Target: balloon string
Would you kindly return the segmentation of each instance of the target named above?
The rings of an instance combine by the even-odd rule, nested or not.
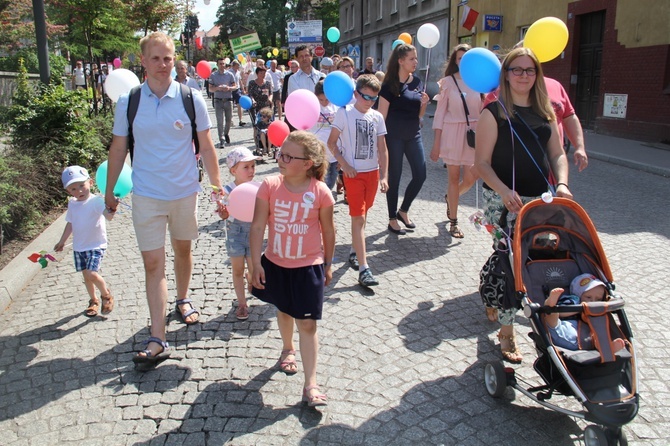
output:
[[[425,92],[426,91],[429,73],[430,64],[430,60],[431,52],[432,48],[428,48],[428,53],[427,62],[425,79],[423,92]]]

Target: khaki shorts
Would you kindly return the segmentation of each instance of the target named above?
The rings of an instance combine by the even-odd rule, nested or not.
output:
[[[140,196],[132,194],[132,218],[138,244],[140,251],[150,251],[165,247],[166,225],[170,233],[171,238],[178,240],[195,240],[198,236],[197,205],[197,194],[177,200],[167,201]]]

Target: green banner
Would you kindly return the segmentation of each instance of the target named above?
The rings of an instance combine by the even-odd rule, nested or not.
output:
[[[232,37],[229,40],[231,48],[234,54],[238,54],[244,52],[251,51],[262,47],[257,32],[249,33]]]

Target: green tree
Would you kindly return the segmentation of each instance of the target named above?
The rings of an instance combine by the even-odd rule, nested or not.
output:
[[[329,42],[326,35],[327,31],[330,27],[339,27],[339,2],[336,0],[321,0],[313,7],[317,18],[322,20],[323,36],[323,43]]]
[[[130,9],[128,4],[120,0],[49,0],[49,14],[58,22],[67,26],[67,32],[64,41],[64,46],[76,55],[87,56],[90,61],[95,56],[99,56],[106,52],[110,54],[118,54],[137,48],[137,39],[134,34],[137,30],[132,27],[132,22],[127,19]]]
[[[161,30],[168,32],[175,31],[178,27],[182,12],[177,3],[177,0],[133,0],[126,2],[128,7],[128,18],[133,28],[140,32],[145,36],[150,32]]]

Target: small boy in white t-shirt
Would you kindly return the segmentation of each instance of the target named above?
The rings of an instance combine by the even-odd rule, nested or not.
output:
[[[97,316],[100,308],[100,302],[96,295],[96,287],[99,291],[102,302],[101,314],[109,314],[114,309],[114,299],[105,281],[99,272],[107,246],[106,224],[104,219],[111,220],[114,214],[106,208],[104,198],[91,193],[92,181],[86,169],[79,166],[69,166],[62,172],[62,183],[67,192],[75,198],[69,201],[66,216],[67,223],[60,240],[54,247],[54,251],[62,251],[65,243],[72,233],[73,241],[74,260],[76,271],[81,271],[83,275],[86,289],[90,298],[85,314],[89,317]]]
[[[330,102],[326,96],[324,90],[324,81],[320,80],[315,86],[314,92],[320,104],[320,116],[316,123],[309,131],[314,134],[317,138],[325,144],[327,144],[330,134],[335,115],[338,109],[336,105]],[[328,150],[326,154],[329,164],[324,181],[331,191],[336,183],[338,175],[338,163],[334,155]]]
[[[344,174],[344,181],[352,224],[352,250],[349,256],[350,265],[359,271],[358,283],[367,288],[379,284],[372,274],[367,262],[365,240],[365,229],[368,210],[373,206],[378,186],[383,194],[388,189],[387,176],[388,162],[387,149],[384,136],[387,132],[383,115],[370,107],[377,101],[381,85],[374,75],[360,75],[356,81],[355,103],[339,109],[335,116],[327,145],[332,154],[339,163]],[[338,138],[341,144],[341,153],[338,149]]]

